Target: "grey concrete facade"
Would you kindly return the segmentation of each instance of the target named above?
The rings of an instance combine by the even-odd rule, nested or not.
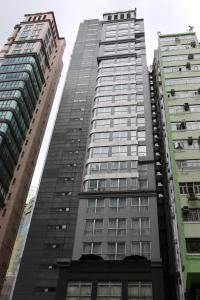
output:
[[[108,21],[105,16],[102,29],[98,60],[99,64],[95,98],[91,121],[91,127],[84,175],[83,190],[80,199],[73,255],[73,259],[79,259],[82,254],[99,254],[105,259],[115,259],[136,254],[142,255],[143,243],[149,243],[149,253],[146,253],[146,258],[160,262],[156,189],[155,178],[153,144],[152,123],[149,83],[145,49],[144,28],[143,20],[137,20],[132,10],[133,15],[131,20]],[[148,233],[137,232],[134,222],[142,222],[149,219],[149,228]],[[148,208],[144,210],[136,209],[133,205],[134,199],[144,199],[148,199]],[[112,242],[117,247],[120,242],[124,247],[124,253],[117,254],[117,249],[115,255],[109,252],[109,246]],[[103,203],[102,208],[97,211],[92,210],[87,206],[90,202],[99,200]],[[96,148],[106,148],[109,147],[107,155],[93,155],[92,151]],[[136,147],[145,146],[147,151],[144,155],[137,152],[132,152],[131,146]],[[118,33],[112,41],[107,41],[107,32],[110,33],[110,26]],[[127,153],[113,153],[113,148],[118,146],[127,147]],[[118,126],[114,123],[121,119],[134,120],[133,124],[129,123]],[[112,164],[127,164],[127,169],[112,170]],[[112,207],[111,201],[123,201],[123,207]],[[99,120],[104,120],[109,126],[95,126]],[[104,134],[108,139],[95,139],[95,134]],[[128,33],[126,38],[121,39],[122,26]],[[127,134],[127,138],[114,138],[120,132]],[[120,179],[127,180],[127,186],[121,188]],[[140,187],[140,180],[147,180],[145,188]],[[116,231],[111,229],[110,222],[116,222]],[[141,140],[137,132],[143,132],[147,135]],[[119,186],[113,188],[112,184],[118,178]],[[135,121],[139,119],[144,119],[142,126]],[[120,222],[124,222],[123,227],[124,231],[119,229]],[[138,249],[139,253],[135,253],[136,249],[132,249],[134,244]],[[97,182],[97,186],[91,186],[91,182]],[[106,167],[106,171],[101,169],[101,164]],[[118,85],[122,85],[122,90],[118,91]],[[135,169],[130,167],[131,163],[135,164]],[[110,91],[101,91],[101,88],[108,89]],[[120,45],[126,49],[121,52]],[[140,170],[142,165],[144,169],[144,174]],[[92,229],[87,229],[86,226],[92,226]],[[111,51],[107,52],[108,48],[111,47]],[[99,113],[103,108],[105,112]],[[122,111],[127,108],[127,113]],[[136,181],[136,186],[131,184]],[[101,181],[105,182],[101,187]],[[137,85],[142,86],[139,90]],[[124,70],[129,67],[128,71]]]

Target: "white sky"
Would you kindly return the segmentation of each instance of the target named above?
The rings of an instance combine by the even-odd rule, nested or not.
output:
[[[66,49],[63,59],[64,63],[64,67],[62,75],[55,99],[45,136],[35,172],[32,184],[37,185],[39,181],[41,172],[45,157],[45,155],[50,138],[57,111],[68,66],[71,54],[78,30],[79,24],[84,20],[97,18],[102,19],[102,13],[137,8],[137,18],[144,18],[145,28],[148,66],[152,63],[153,55],[153,51],[157,46],[157,32],[166,33],[184,32],[188,30],[188,25],[195,26],[195,31],[199,37],[200,31],[200,0],[137,0],[133,1],[129,0],[5,0],[1,0],[0,19],[0,46],[4,44],[7,38],[12,32],[13,26],[22,20],[24,14],[29,13],[49,11],[54,11],[60,36],[64,36],[66,40]]]

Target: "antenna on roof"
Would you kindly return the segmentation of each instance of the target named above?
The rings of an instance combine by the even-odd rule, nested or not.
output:
[[[189,24],[188,28],[189,26],[189,32],[193,32],[194,26],[190,26]]]

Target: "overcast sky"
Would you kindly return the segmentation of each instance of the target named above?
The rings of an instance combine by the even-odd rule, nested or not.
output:
[[[0,19],[0,46],[4,44],[7,38],[12,32],[13,26],[22,20],[24,14],[29,13],[50,11],[54,11],[60,35],[65,37],[66,41],[66,50],[63,58],[64,62],[64,67],[61,80],[59,85],[47,130],[46,138],[44,140],[38,164],[33,180],[33,185],[37,185],[40,177],[41,170],[44,160],[45,154],[55,118],[58,105],[60,99],[72,49],[75,41],[79,25],[84,19],[93,19],[95,18],[102,19],[102,13],[137,8],[137,18],[144,18],[145,28],[148,66],[152,63],[153,51],[157,46],[157,32],[166,33],[183,32],[187,31],[189,25],[193,25],[198,36],[200,36],[200,0],[194,0],[111,0],[1,0]]]

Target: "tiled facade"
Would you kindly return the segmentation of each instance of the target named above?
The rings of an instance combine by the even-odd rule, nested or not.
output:
[[[154,68],[153,73],[157,91],[156,101],[161,123],[163,127],[163,138],[165,150],[166,161],[168,168],[168,188],[171,211],[171,221],[174,233],[174,241],[176,252],[177,263],[186,294],[186,299],[198,299],[200,296],[200,245],[199,241],[200,237],[199,225],[200,219],[199,215],[200,205],[199,199],[200,189],[200,180],[199,166],[200,156],[199,152],[200,146],[200,104],[199,106],[200,94],[199,84],[200,82],[200,50],[197,38],[194,32],[186,32],[188,33],[165,35],[159,35],[159,47],[154,60]]]

